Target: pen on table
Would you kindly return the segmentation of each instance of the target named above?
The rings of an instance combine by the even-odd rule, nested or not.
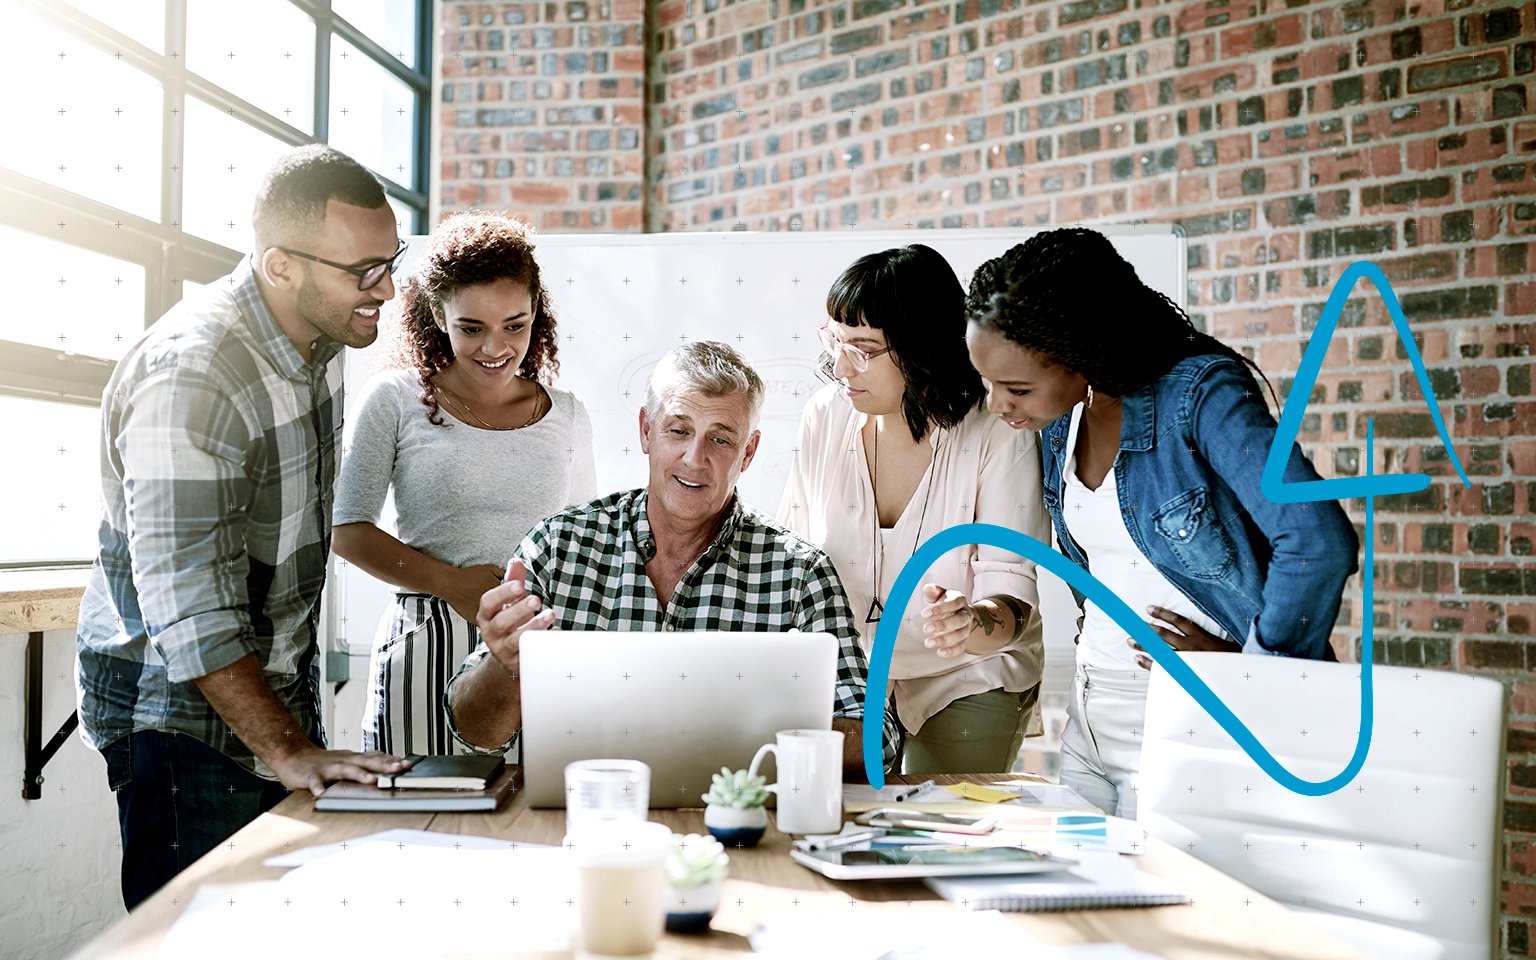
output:
[[[908,790],[897,794],[894,799],[897,802],[903,802],[919,794],[928,788],[935,786],[935,781],[930,779],[914,786]]]
[[[928,845],[929,840],[938,843],[946,843],[950,841],[940,841],[933,831],[929,831],[898,829],[890,829],[884,834],[869,841],[872,848],[881,847],[903,847],[917,845]]]
[[[806,841],[806,850],[813,851],[837,849],[877,839],[885,835],[885,829],[874,829],[862,831],[840,834],[825,840],[811,841]]]

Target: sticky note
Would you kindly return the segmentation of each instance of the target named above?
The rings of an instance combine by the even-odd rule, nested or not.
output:
[[[967,782],[946,785],[945,789],[965,799],[989,803],[999,803],[1017,799],[1015,794]]]

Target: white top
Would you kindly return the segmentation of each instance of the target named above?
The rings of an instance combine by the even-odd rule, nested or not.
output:
[[[1149,605],[1157,605],[1186,617],[1218,637],[1227,637],[1224,631],[1160,573],[1136,545],[1126,527],[1117,494],[1115,472],[1112,467],[1097,490],[1089,490],[1078,477],[1074,455],[1083,404],[1078,404],[1072,413],[1063,468],[1062,506],[1067,530],[1089,560],[1089,572],[1148,622],[1153,618],[1143,613]],[[1091,668],[1134,671],[1140,669],[1135,662],[1136,651],[1127,644],[1128,634],[1092,601],[1085,600],[1083,625],[1077,652],[1078,663]]]
[[[877,623],[864,623],[876,592],[875,575],[879,568],[878,594],[884,599],[917,545],[952,526],[975,522],[998,524],[1050,543],[1049,524],[1043,503],[1037,435],[1031,431],[1015,431],[983,409],[975,410],[953,429],[930,431],[934,457],[901,516],[887,534],[881,531],[860,431],[868,418],[853,407],[836,382],[814,393],[804,410],[795,460],[778,514],[779,520],[826,551],[833,561],[846,592],[866,652],[871,648]],[[958,698],[999,688],[1019,693],[1040,681],[1043,656],[1039,617],[1035,614],[1021,640],[989,655],[941,658],[923,645],[922,597],[915,592],[906,605],[891,667],[897,714],[908,731],[917,731],[927,719]],[[919,583],[936,582],[976,600],[995,594],[1009,594],[1037,609],[1036,567],[1013,553],[984,545],[949,551],[926,571]],[[894,615],[902,600],[891,596],[885,615]],[[877,564],[871,554],[883,540],[883,560]]]
[[[552,407],[541,420],[525,428],[503,431],[478,429],[440,411],[443,426],[430,423],[417,371],[396,369],[379,373],[365,386],[360,403],[347,411],[345,452],[336,488],[333,523],[378,522],[387,494],[393,489],[399,540],[430,557],[457,567],[505,563],[530,528],[545,517],[596,495],[591,423],[585,407],[570,392],[546,386]]]

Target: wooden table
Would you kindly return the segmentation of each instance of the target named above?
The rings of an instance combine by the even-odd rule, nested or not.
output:
[[[1361,960],[1360,954],[1316,931],[1276,903],[1171,846],[1153,839],[1139,862],[1145,871],[1174,880],[1196,901],[1188,906],[1006,915],[1028,937],[1056,944],[1119,941],[1171,960],[1229,960],[1236,957],[1282,960]],[[294,794],[202,859],[76,954],[77,958],[149,958],[200,884],[277,879],[284,871],[261,866],[262,859],[303,847],[341,841],[395,828],[418,829],[558,845],[564,830],[564,810],[529,810],[521,793],[494,814],[381,814],[316,812],[309,794]],[[798,865],[788,857],[789,839],[771,828],[758,848],[731,851],[730,873],[709,935],[665,937],[656,954],[658,960],[700,960],[752,953],[745,937],[760,923],[784,916],[825,916],[830,924],[855,909],[867,920],[883,912],[908,918],[916,911],[953,924],[960,910],[917,883],[834,883]],[[701,809],[651,811],[651,818],[679,832],[703,833]],[[959,777],[936,777],[941,782],[954,782]]]

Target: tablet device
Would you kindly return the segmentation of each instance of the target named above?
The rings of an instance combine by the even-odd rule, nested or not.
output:
[[[880,827],[981,835],[992,832],[997,822],[990,816],[978,816],[915,811],[895,808],[878,808],[861,814],[855,818],[857,823]]]
[[[862,849],[837,849],[812,851],[790,849],[792,859],[833,880],[880,879],[909,879],[952,876],[1013,875],[1064,870],[1075,865],[1075,861],[1016,847],[986,847],[916,845]]]

